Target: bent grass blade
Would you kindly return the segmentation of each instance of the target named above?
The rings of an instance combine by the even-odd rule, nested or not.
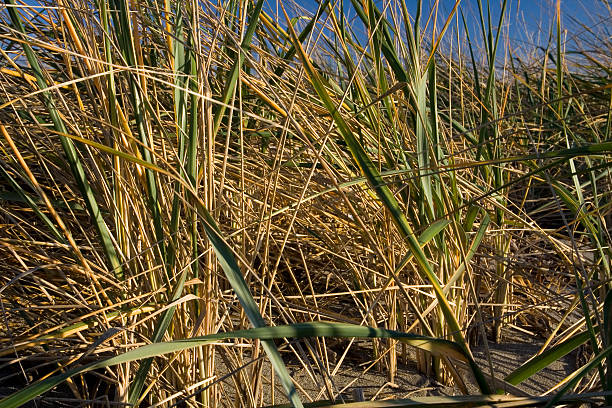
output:
[[[377,328],[346,324],[316,322],[314,323],[301,323],[283,326],[263,327],[226,333],[219,333],[188,339],[154,343],[140,347],[114,357],[73,368],[61,374],[38,381],[11,395],[0,401],[0,408],[16,408],[60,384],[76,375],[124,363],[161,356],[229,339],[256,339],[261,340],[263,344],[274,344],[273,340],[285,338],[326,337],[367,338],[385,338],[394,339],[415,347],[438,355],[451,357],[465,361],[469,361],[472,357],[467,356],[462,348],[454,342]],[[257,314],[252,316],[253,310],[245,309],[254,320],[258,320]],[[278,351],[274,345],[274,350]]]

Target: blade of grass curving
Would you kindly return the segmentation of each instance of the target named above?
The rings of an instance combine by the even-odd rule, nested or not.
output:
[[[89,183],[84,169],[74,145],[70,139],[63,136],[67,131],[50,92],[44,91],[42,95],[55,129],[60,136],[60,141],[70,167],[81,194],[86,204],[89,214],[93,221],[111,269],[118,280],[123,280],[124,276],[122,266],[112,241],[110,232],[102,216],[93,191]],[[36,79],[38,86],[41,90],[47,89],[48,85],[38,61],[36,54],[29,44],[25,29],[20,16],[17,11],[17,7],[14,0],[5,0],[11,21],[15,28],[23,37],[24,42],[22,44],[26,57]]]
[[[445,293],[448,292],[455,283],[462,275],[466,267],[470,262],[480,245],[484,237],[490,223],[490,217],[486,212],[481,221],[478,229],[475,236],[472,241],[462,262],[453,275],[446,283],[444,289]]]
[[[329,111],[352,155],[356,163],[390,214],[400,233],[405,239],[419,266],[424,279],[431,283],[450,330],[456,342],[460,344],[467,352],[471,356],[461,329],[446,297],[440,283],[424,253],[397,200],[381,177],[377,169],[338,111],[334,103],[328,94],[319,76],[302,47],[293,28],[289,25],[290,33],[306,72],[312,84],[323,103]],[[488,393],[489,387],[483,375],[472,359],[471,363],[479,386],[484,393]],[[286,20],[289,21],[288,17],[285,12]]]
[[[575,335],[561,343],[553,347],[541,354],[530,359],[512,372],[503,379],[505,381],[513,385],[517,385],[534,375],[554,362],[557,361],[574,350],[581,345],[590,340],[590,334],[588,331],[584,331]]]
[[[153,343],[110,358],[67,370],[62,374],[37,381],[0,401],[0,408],[15,408],[20,406],[69,379],[77,375],[99,369],[121,364],[178,352],[224,340],[235,339],[256,339],[261,340],[263,344],[273,344],[273,339],[291,338],[322,337],[369,338],[384,338],[395,339],[412,346],[439,355],[449,356],[464,361],[469,361],[470,357],[466,355],[463,348],[451,341],[377,328],[347,324],[319,322],[314,322],[270,327],[262,327],[225,333],[217,333],[189,339]],[[254,315],[252,310],[245,309],[255,320],[262,319],[257,310]]]

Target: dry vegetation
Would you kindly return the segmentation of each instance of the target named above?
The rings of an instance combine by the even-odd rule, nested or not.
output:
[[[492,20],[487,4],[480,4],[480,28],[466,35],[467,23],[458,7],[450,16],[424,6],[421,14],[411,15],[402,1],[345,0],[345,6],[324,0],[316,16],[306,16],[296,4],[264,5],[264,1],[188,1],[68,0],[29,2],[7,0],[0,10],[0,388],[2,408],[26,403],[107,406],[258,406],[290,401],[293,405],[340,397],[333,375],[344,367],[365,363],[393,384],[400,364],[415,360],[419,370],[472,396],[472,401],[454,397],[455,406],[491,406],[495,398],[513,406],[560,403],[563,394],[586,393],[599,404],[612,393],[610,310],[612,102],[609,14],[568,42],[557,10],[547,47],[517,56],[507,39],[508,24]],[[503,379],[487,361],[474,362],[470,347],[506,341],[514,333],[525,334],[542,349],[532,360]],[[493,394],[502,387],[515,395],[522,381],[578,348],[584,353],[584,366],[537,400]],[[319,392],[306,392],[284,364],[296,366],[319,385]],[[442,403],[433,397],[404,402],[422,406]]]

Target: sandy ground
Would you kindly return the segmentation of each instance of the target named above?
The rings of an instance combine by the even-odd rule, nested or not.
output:
[[[374,368],[365,373],[365,369],[372,364],[366,360],[372,355],[363,353],[364,349],[357,347],[348,360],[333,377],[325,376],[319,373],[314,380],[299,366],[289,362],[288,368],[301,389],[302,395],[307,394],[314,400],[329,399],[326,389],[330,389],[346,402],[362,399],[366,401],[372,399],[407,398],[421,396],[462,395],[460,389],[452,386],[446,386],[418,372],[416,363],[399,364],[396,378],[390,384],[387,374]],[[528,359],[539,351],[542,342],[534,342],[533,339],[524,338],[525,342],[510,342],[502,344],[488,343],[489,351],[495,378],[501,379],[520,366]],[[525,381],[511,391],[515,395],[541,395],[576,369],[576,353],[573,352],[552,364],[532,378]],[[275,383],[275,400],[270,399],[271,393],[269,385],[265,387],[264,404],[278,404],[287,402],[280,387]],[[490,376],[490,366],[486,355],[485,348],[481,346],[472,351],[479,366]],[[470,375],[464,373],[470,393],[479,394],[478,390]],[[237,406],[230,390],[225,396],[225,406],[230,407]],[[263,368],[264,376],[269,379],[270,368],[266,361]],[[365,357],[360,365],[356,362],[356,354]],[[309,397],[304,397],[302,402],[310,402]]]

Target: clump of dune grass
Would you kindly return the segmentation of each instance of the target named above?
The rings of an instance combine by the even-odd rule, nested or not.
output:
[[[20,384],[0,407],[19,406],[56,388],[64,399],[92,404],[100,398],[135,406],[255,406],[343,400],[334,377],[355,350],[355,338],[368,338],[367,370],[378,370],[393,384],[400,363],[415,360],[420,371],[474,396],[404,400],[413,407],[452,402],[461,407],[505,402],[514,406],[552,405],[590,398],[610,404],[610,263],[612,115],[610,43],[604,31],[591,29],[567,43],[558,4],[546,48],[518,53],[508,36],[509,6],[504,0],[494,21],[490,3],[477,2],[478,27],[475,31],[457,1],[448,14],[417,1],[416,14],[403,1],[322,1],[311,16],[294,3],[183,1],[72,0],[29,2],[7,0],[0,11],[0,107],[0,234],[3,384]],[[495,396],[498,390],[520,391],[520,383],[579,347],[589,352],[583,366],[541,396]],[[541,351],[504,378],[498,377],[486,345],[516,331],[540,338]],[[313,395],[292,379],[286,364],[298,364],[320,389]],[[486,363],[476,363],[470,351],[476,343],[485,347]]]

